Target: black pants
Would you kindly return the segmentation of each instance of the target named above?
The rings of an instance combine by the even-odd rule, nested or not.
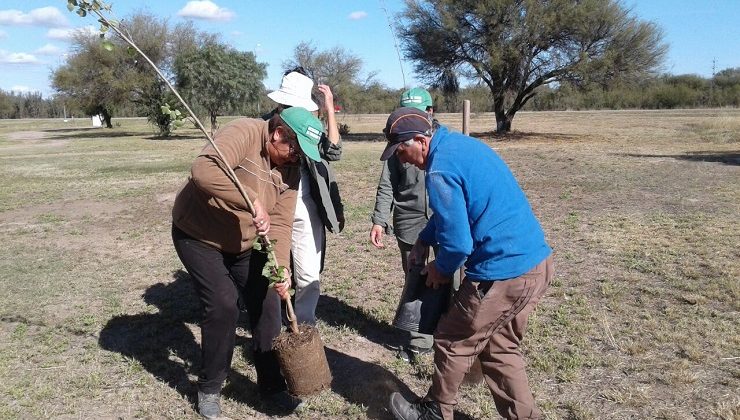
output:
[[[191,237],[173,225],[172,230],[173,242],[179,258],[192,278],[204,311],[204,316],[201,325],[201,337],[202,364],[198,381],[199,391],[206,393],[217,393],[221,390],[231,364],[235,342],[235,331],[239,313],[237,302],[240,293],[248,311],[252,328],[255,350],[255,365],[261,394],[267,395],[284,390],[286,386],[274,353],[271,349],[272,340],[280,333],[280,300],[273,288],[268,290],[269,282],[261,273],[266,261],[266,254],[248,251],[238,254],[226,253]]]

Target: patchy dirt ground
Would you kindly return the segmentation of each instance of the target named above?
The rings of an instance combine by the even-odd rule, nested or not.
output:
[[[502,138],[491,133],[491,115],[473,115],[473,131],[506,159],[524,188],[556,253],[557,279],[532,318],[525,344],[530,383],[548,419],[736,419],[740,414],[739,250],[740,178],[740,110],[687,110],[683,111],[521,113],[514,121],[514,132]],[[58,129],[53,122],[0,129],[0,232],[5,243],[0,252],[0,418],[195,418],[193,382],[199,362],[199,311],[189,278],[176,258],[169,236],[171,204],[202,142],[189,140],[155,141],[140,121],[127,121],[114,130]],[[386,405],[389,393],[397,390],[407,395],[425,393],[432,370],[431,356],[415,367],[396,360],[387,346],[400,343],[404,337],[389,326],[401,290],[400,259],[392,237],[381,251],[369,245],[370,216],[379,172],[383,116],[341,116],[350,126],[342,160],[334,165],[346,207],[347,225],[343,233],[330,236],[318,312],[321,333],[334,379],[331,389],[309,398],[303,414],[273,413],[258,400],[247,325],[240,327],[232,373],[224,390],[224,411],[230,418],[390,418]],[[497,418],[495,408],[484,385],[463,387],[457,418]],[[443,114],[438,119],[459,130],[459,116]],[[37,130],[31,134],[15,134],[26,128]]]

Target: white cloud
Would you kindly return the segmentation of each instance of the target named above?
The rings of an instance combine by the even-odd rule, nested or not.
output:
[[[351,13],[350,13],[348,17],[351,20],[360,20],[365,18],[368,16],[367,12],[363,11],[356,11]]]
[[[232,30],[230,34],[235,37],[239,37],[243,35],[243,32],[236,30],[233,31]]]
[[[7,25],[27,25],[53,27],[64,27],[69,26],[69,22],[59,9],[51,6],[31,10],[28,14],[18,10],[12,9],[0,10],[0,24]]]
[[[0,39],[3,39],[7,37],[7,33],[1,30],[0,31]]]
[[[21,93],[30,92],[32,91],[32,88],[22,85],[15,85],[10,88],[10,91],[17,93]]]
[[[60,54],[62,50],[58,47],[52,44],[47,43],[47,44],[34,51],[34,54],[55,56]]]
[[[34,55],[26,53],[13,53],[2,50],[0,50],[0,64],[38,64],[42,63]]]
[[[197,1],[189,1],[184,8],[177,12],[178,16],[189,18],[219,21],[230,21],[235,15],[233,12],[225,8],[220,7],[211,1],[208,0]]]
[[[90,35],[94,35],[99,33],[98,28],[91,26],[84,26],[86,27],[73,28],[65,29],[53,28],[48,31],[46,36],[51,39],[63,41],[71,41],[74,36],[77,32],[83,32]]]

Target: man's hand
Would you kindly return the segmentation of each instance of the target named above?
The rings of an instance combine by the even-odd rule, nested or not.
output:
[[[270,217],[261,204],[258,200],[253,200],[253,207],[255,212],[253,218],[253,223],[257,231],[257,235],[264,236],[268,234],[270,227]]]
[[[426,282],[426,286],[437,290],[440,286],[448,284],[452,281],[452,276],[447,276],[438,271],[436,265],[434,261],[432,261],[422,270],[422,274],[427,274]]]
[[[409,265],[423,265],[426,261],[428,257],[429,253],[429,246],[425,245],[418,239],[409,253],[408,262]]]
[[[370,239],[372,244],[377,248],[384,248],[383,239],[383,227],[379,225],[375,224],[371,227],[370,235]]]
[[[284,277],[282,282],[276,282],[273,287],[282,300],[287,300],[291,297],[289,292],[291,285],[291,278],[289,270],[285,269],[284,272]]]

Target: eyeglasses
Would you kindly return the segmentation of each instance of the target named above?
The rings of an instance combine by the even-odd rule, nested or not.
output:
[[[289,156],[294,157],[300,157],[300,149],[298,144],[292,141],[291,140],[288,144],[289,152]]]

